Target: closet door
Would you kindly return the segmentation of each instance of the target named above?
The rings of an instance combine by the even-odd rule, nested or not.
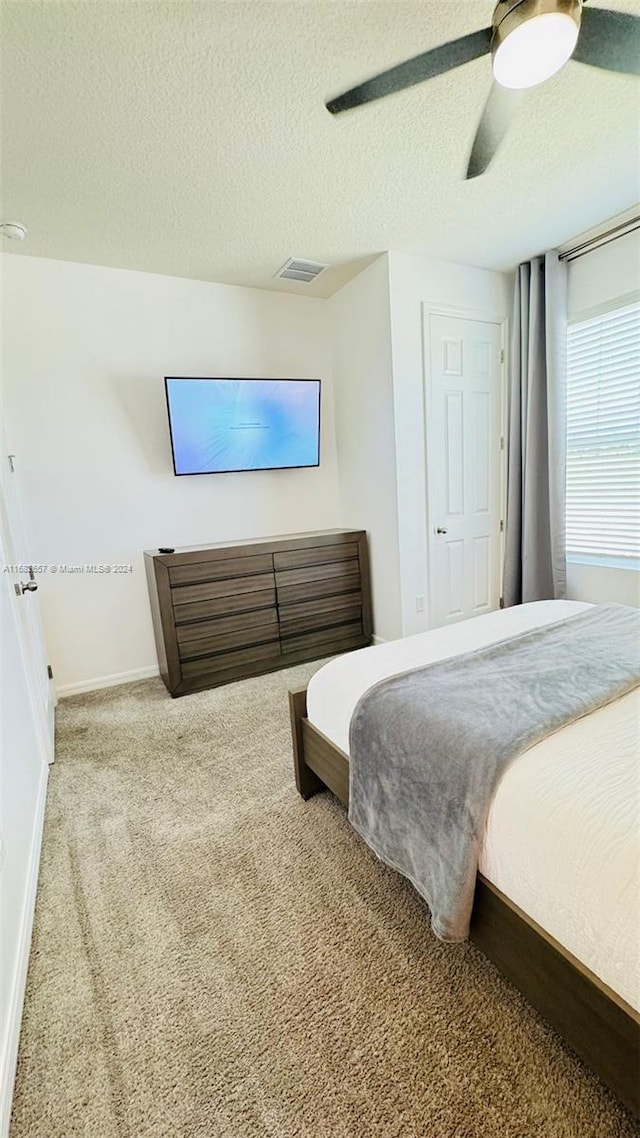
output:
[[[430,516],[430,624],[434,628],[497,609],[500,595],[501,507],[501,325],[430,313],[427,321],[427,427]]]
[[[11,574],[0,573],[0,625],[1,629],[0,700],[2,707],[0,741],[0,839],[2,856],[0,866],[0,1027],[0,1133],[7,1133],[31,937],[48,771],[48,756],[34,707],[30,670],[19,606],[29,602],[27,593],[17,596]],[[0,525],[0,560],[7,565],[2,529]]]

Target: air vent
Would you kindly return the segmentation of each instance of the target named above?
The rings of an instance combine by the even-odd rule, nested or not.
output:
[[[275,277],[290,280],[294,280],[306,283],[313,281],[328,265],[313,262],[296,258],[290,258],[275,275]]]

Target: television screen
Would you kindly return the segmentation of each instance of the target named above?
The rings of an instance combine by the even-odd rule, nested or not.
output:
[[[320,380],[291,380],[165,377],[165,382],[175,475],[182,475],[319,466]]]

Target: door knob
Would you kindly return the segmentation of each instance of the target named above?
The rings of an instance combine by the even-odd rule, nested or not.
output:
[[[33,592],[37,591],[38,587],[37,582],[30,580],[26,583],[22,582],[20,583],[20,587],[22,594],[29,592]]]
[[[437,527],[435,532],[437,533],[435,534],[445,534],[448,532],[446,527]]]

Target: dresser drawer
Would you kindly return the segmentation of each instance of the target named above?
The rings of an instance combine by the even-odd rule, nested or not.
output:
[[[202,601],[179,603],[174,602],[173,609],[175,624],[181,626],[187,623],[196,622],[206,619],[236,613],[240,613],[267,608],[275,606],[276,598],[275,587],[242,594],[235,596],[226,596]]]
[[[315,654],[317,657],[343,651],[348,647],[355,647],[368,642],[363,636],[362,623],[358,620],[341,626],[287,638],[281,642],[283,657],[301,652],[309,654]]]
[[[274,665],[282,660],[278,641],[260,645],[253,645],[247,648],[224,652],[183,662],[181,667],[183,679],[196,679],[202,676],[213,675],[217,672],[230,672],[235,667],[265,661],[273,661]]]
[[[290,585],[311,583],[318,581],[340,581],[353,576],[359,577],[359,564],[357,558],[334,563],[314,565],[293,569],[276,571],[275,578],[278,591],[283,587]]]
[[[222,579],[232,577],[245,577],[255,574],[270,573],[273,567],[272,554],[243,556],[225,559],[214,559],[169,567],[169,581],[172,587]]]
[[[361,619],[361,592],[349,593],[280,606],[280,629],[282,637],[303,633],[304,631],[338,625]]]
[[[273,554],[274,569],[281,570],[338,562],[351,559],[356,559],[358,555],[358,548],[356,543],[347,542],[343,543],[305,548]]]
[[[233,597],[240,595],[260,592],[272,587],[274,582],[272,573],[251,576],[228,578],[189,585],[175,587],[171,589],[172,601],[173,605],[177,606],[192,602],[217,599],[228,596]]]
[[[349,561],[343,564],[352,567],[338,574],[330,574],[326,571],[336,566],[325,566],[321,568],[325,571],[318,575],[317,579],[312,578],[299,583],[279,583],[277,590],[278,602],[280,607],[305,600],[331,596],[359,590],[361,582],[358,562]],[[310,571],[305,569],[290,571],[298,573],[306,573]],[[286,574],[280,573],[277,577],[282,577]]]
[[[176,631],[181,659],[188,659],[236,648],[278,640],[278,623],[277,612],[275,608],[261,610],[213,620],[181,625]]]

